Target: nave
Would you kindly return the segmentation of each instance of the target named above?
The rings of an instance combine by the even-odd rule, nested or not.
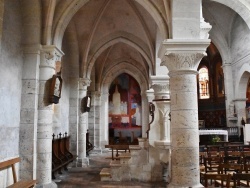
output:
[[[54,180],[58,186],[58,188],[113,188],[161,188],[166,187],[166,183],[164,182],[140,182],[136,181],[126,182],[107,182],[101,181],[100,176],[100,172],[102,168],[109,167],[110,159],[106,159],[106,157],[110,157],[111,154],[109,150],[109,152],[104,152],[101,154],[93,153],[95,152],[90,153],[89,158],[89,166],[85,168],[77,167],[73,167],[68,169],[68,172],[64,172],[60,175],[56,174],[56,180]]]

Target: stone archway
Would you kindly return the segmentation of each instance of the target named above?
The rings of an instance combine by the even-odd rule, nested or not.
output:
[[[112,67],[104,74],[102,82],[100,83],[101,99],[101,116],[100,118],[103,125],[100,129],[100,133],[102,133],[102,135],[100,135],[100,140],[102,148],[105,144],[109,143],[108,142],[108,104],[109,90],[108,90],[113,80],[119,75],[123,73],[128,73],[126,74],[132,75],[139,84],[141,88],[142,104],[142,136],[146,136],[143,134],[147,131],[146,130],[148,123],[148,117],[147,112],[148,114],[147,108],[148,104],[146,95],[146,91],[148,88],[148,81],[147,79],[139,69],[139,68],[125,62],[123,62],[123,64],[119,66],[114,66]]]

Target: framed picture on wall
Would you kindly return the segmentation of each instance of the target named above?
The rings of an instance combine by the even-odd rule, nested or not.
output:
[[[59,103],[59,99],[61,98],[62,80],[61,76],[59,75],[53,75],[52,80],[51,78],[50,93],[50,102],[55,104]]]
[[[82,113],[87,112],[91,111],[90,110],[91,104],[91,97],[89,96],[85,96],[82,100]]]
[[[199,128],[205,128],[205,120],[199,120]]]

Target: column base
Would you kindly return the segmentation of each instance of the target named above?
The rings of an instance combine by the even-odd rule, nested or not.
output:
[[[170,149],[171,148],[170,141],[156,141],[154,142],[156,147],[160,149]]]
[[[182,186],[170,183],[170,184],[167,185],[167,188],[192,188],[190,187],[195,188],[204,188],[204,186],[203,185],[199,183],[198,185],[190,186]]]
[[[56,183],[52,181],[51,183],[47,184],[40,185],[38,184],[34,187],[38,188],[57,188],[58,187]]]
[[[81,159],[77,159],[76,163],[76,167],[87,167],[89,164],[89,159],[88,158],[85,158]]]

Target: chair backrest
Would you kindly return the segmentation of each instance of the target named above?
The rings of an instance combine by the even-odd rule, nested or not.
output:
[[[219,180],[221,187],[225,187],[229,188],[230,186],[231,174],[206,174],[204,175],[205,183],[205,187],[208,187],[208,184],[209,180],[214,180],[214,181],[210,181],[210,182],[214,182],[215,181],[218,182],[218,181],[215,180],[218,180]]]
[[[7,161],[0,162],[0,170],[5,169],[11,166],[12,170],[14,184],[15,183],[17,182],[17,179],[15,167],[15,163],[21,162],[20,161],[20,157],[16,157],[18,158],[14,158]]]
[[[210,172],[218,172],[218,167],[220,163],[221,165],[222,159],[222,158],[217,156],[215,157],[204,157],[205,172],[207,173]]]
[[[227,174],[231,172],[232,173],[242,173],[244,165],[243,167],[243,164],[229,163],[221,163],[220,165],[219,163],[218,172],[220,174]]]
[[[238,174],[233,174],[234,186],[234,187],[241,186],[241,188],[244,184],[245,187],[250,187],[250,173],[246,173],[242,174],[243,173],[236,173]]]
[[[239,151],[230,151],[225,153],[224,162],[227,163],[243,163],[243,153]]]

